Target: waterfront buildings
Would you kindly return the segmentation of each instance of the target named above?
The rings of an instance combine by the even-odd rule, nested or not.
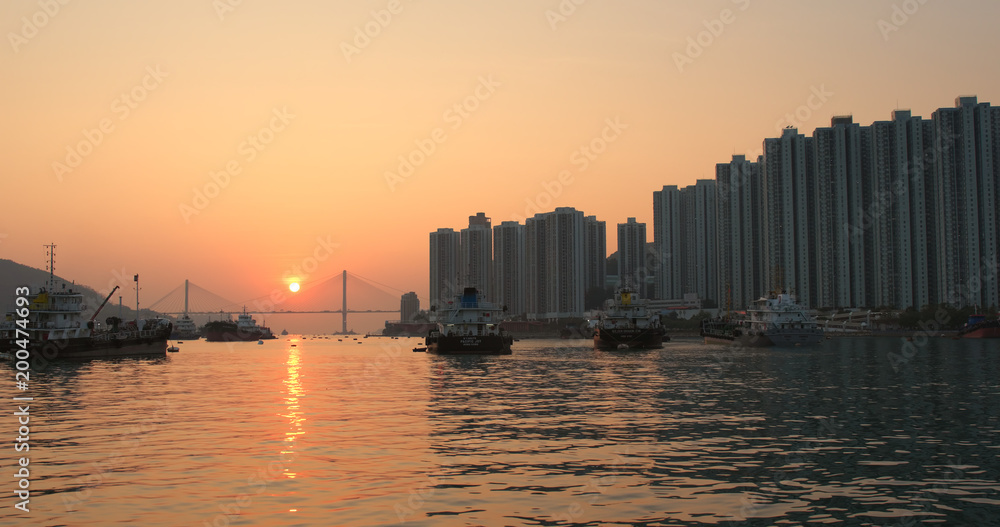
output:
[[[481,212],[474,216],[469,216],[469,228],[462,229],[460,239],[461,256],[459,281],[466,287],[476,287],[486,298],[492,298],[493,250],[491,220]]]
[[[550,213],[541,213],[526,219],[525,230],[526,235],[527,313],[529,318],[548,319],[579,317],[584,312],[585,278],[585,234],[583,213],[573,208],[561,207]]]
[[[420,310],[420,304],[418,296],[415,292],[408,292],[401,296],[400,310],[401,322],[412,322]]]
[[[595,216],[585,216],[584,221],[585,235],[584,250],[585,293],[597,289],[604,289],[607,278],[607,256],[606,223],[598,220]]]
[[[662,190],[654,192],[653,198],[654,206],[653,214],[654,220],[654,249],[656,257],[655,265],[656,269],[656,284],[655,291],[657,299],[678,299],[684,297],[681,285],[681,240],[682,218],[680,207],[680,191],[677,186],[664,186]]]
[[[849,116],[834,117],[829,127],[817,128],[810,138],[789,127],[778,137],[764,140],[764,154],[754,162],[738,156],[728,165],[717,165],[717,203],[719,298],[731,297],[737,307],[769,290],[782,289],[795,292],[800,302],[814,308],[919,308],[927,304],[948,303],[957,306],[1000,306],[997,275],[1000,243],[997,210],[1000,200],[1000,109],[972,97],[958,97],[954,107],[938,109],[928,121],[905,110],[892,111],[891,120],[860,126]],[[685,224],[695,220],[683,212],[677,219]],[[654,196],[654,214],[661,201]],[[751,267],[762,262],[764,269]]]
[[[898,108],[888,120],[861,126],[850,116],[838,116],[808,136],[790,126],[779,137],[763,139],[763,153],[755,159],[738,156],[715,166],[715,178],[682,188],[670,184],[653,193],[653,242],[647,245],[646,226],[632,218],[618,225],[618,271],[608,284],[628,280],[638,287],[650,278],[656,300],[702,299],[704,305],[740,309],[769,291],[782,290],[795,293],[799,302],[811,308],[920,308],[928,304],[947,303],[958,306],[1000,307],[1000,228],[997,209],[1000,204],[1000,109],[973,97],[958,97],[953,107],[937,109],[928,120]],[[489,219],[482,213],[470,219],[470,227],[459,234],[447,228],[431,234],[431,297],[439,296],[445,285],[471,280],[490,291],[490,298],[529,318],[548,319],[581,316],[585,292],[606,286],[606,224],[573,208],[561,208],[526,219],[525,224],[505,222],[492,230],[492,243],[488,243]]]
[[[505,221],[493,228],[493,273],[494,283],[492,288],[493,296],[491,300],[502,306],[506,306],[509,313],[516,314],[526,313],[526,292],[525,285],[527,280],[526,265],[525,226],[515,221]]]
[[[646,267],[646,224],[636,222],[636,218],[630,216],[625,223],[618,223],[617,228],[618,262],[618,285],[627,286],[642,291],[648,274],[653,272]]]

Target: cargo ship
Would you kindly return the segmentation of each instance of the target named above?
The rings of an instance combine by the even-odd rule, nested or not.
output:
[[[753,302],[744,314],[731,314],[721,317],[703,321],[701,335],[707,343],[722,343],[753,347],[809,345],[819,343],[824,337],[823,331],[803,307],[796,303],[793,296],[788,293],[772,293]]]
[[[455,301],[450,301],[447,311],[439,311],[433,307],[439,318],[435,327],[431,329],[425,339],[426,351],[439,354],[464,354],[497,355],[511,354],[513,338],[501,328],[503,309],[492,303],[484,301],[480,292],[475,287],[467,287]]]
[[[196,340],[200,338],[196,325],[192,319],[186,314],[184,314],[175,322],[173,331],[169,337],[173,340]]]
[[[206,341],[215,342],[252,341],[276,338],[268,327],[257,325],[256,320],[249,314],[244,306],[243,313],[239,314],[237,321],[228,320],[207,322],[202,329],[202,333],[205,337]]]
[[[664,341],[670,341],[661,324],[659,314],[648,312],[646,300],[640,298],[637,292],[626,286],[616,291],[614,298],[606,301],[605,308],[600,314],[595,326],[594,347],[599,350],[650,349],[661,348]]]
[[[84,294],[63,282],[57,287],[52,261],[49,262],[50,277],[47,285],[32,291],[29,286],[18,288],[14,311],[8,312],[0,325],[0,349],[4,357],[20,359],[26,355],[32,365],[43,359],[47,361],[104,358],[165,356],[168,338],[173,327],[169,320],[159,318],[124,321],[116,317],[107,317],[106,326],[98,327],[96,319],[111,297],[120,288],[116,285],[88,320],[83,314],[87,307],[84,302]],[[138,290],[138,274],[135,278]]]

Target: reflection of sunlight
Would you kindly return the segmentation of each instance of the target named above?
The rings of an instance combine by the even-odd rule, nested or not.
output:
[[[287,378],[283,381],[287,389],[285,400],[287,412],[281,416],[289,419],[290,429],[286,432],[285,447],[282,451],[282,457],[285,458],[294,453],[294,444],[296,437],[303,434],[302,425],[305,420],[301,415],[299,403],[299,398],[304,395],[300,380],[300,356],[297,348],[290,348],[286,364],[288,369]],[[294,479],[297,475],[285,466],[285,475],[290,479]]]

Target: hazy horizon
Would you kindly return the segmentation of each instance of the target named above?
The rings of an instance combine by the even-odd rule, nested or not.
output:
[[[7,45],[0,55],[8,80],[1,88],[10,125],[0,133],[6,172],[1,189],[7,204],[0,226],[0,257],[41,269],[47,264],[43,244],[58,244],[56,273],[99,290],[119,276],[143,275],[144,298],[155,301],[188,279],[230,299],[256,298],[284,290],[290,280],[316,284],[346,269],[402,291],[416,291],[426,308],[428,281],[428,233],[442,227],[463,228],[469,216],[484,211],[495,224],[568,205],[608,224],[608,255],[616,250],[615,226],[630,217],[652,223],[652,193],[666,185],[686,186],[714,176],[715,166],[738,154],[758,155],[763,140],[791,124],[807,135],[835,115],[852,114],[861,125],[887,119],[897,107],[925,117],[966,94],[1000,105],[1000,74],[987,56],[1000,40],[993,27],[1000,5],[980,0],[812,3],[729,0],[685,3],[570,1],[483,3],[380,0],[333,5],[310,0],[284,4],[187,0],[151,5],[121,1],[83,2],[15,1],[2,4]]]

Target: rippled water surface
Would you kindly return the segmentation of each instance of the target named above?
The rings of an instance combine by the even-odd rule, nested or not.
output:
[[[419,340],[308,338],[236,344],[187,342],[165,359],[54,365],[31,376],[31,513],[14,510],[14,479],[3,477],[1,525],[492,525],[999,525],[1000,514],[1000,341],[834,339],[813,348],[743,350],[678,339],[655,351],[595,352],[587,341],[523,340],[515,343],[514,355],[501,357],[445,357],[410,352]],[[7,414],[0,426],[8,440],[0,455],[5,476],[14,471],[13,372],[2,365]]]

